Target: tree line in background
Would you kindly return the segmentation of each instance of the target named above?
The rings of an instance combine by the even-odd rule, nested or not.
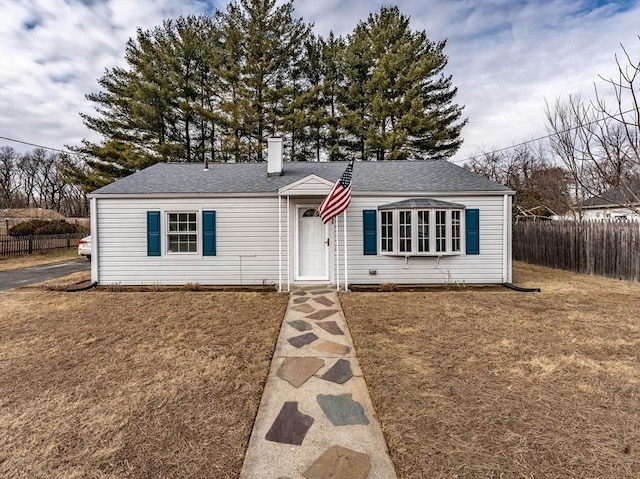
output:
[[[432,42],[423,31],[411,30],[408,18],[395,7],[385,7],[361,22],[344,38],[330,34],[325,38],[313,34],[309,25],[293,17],[293,1],[276,6],[276,0],[238,0],[210,16],[190,16],[167,21],[152,30],[141,30],[126,45],[126,66],[108,69],[98,81],[102,90],[86,97],[96,105],[95,115],[82,115],[87,127],[103,136],[100,142],[85,141],[76,151],[89,157],[87,171],[78,172],[77,179],[91,190],[159,161],[212,162],[262,161],[267,137],[280,136],[284,141],[286,159],[296,161],[340,160],[356,152],[362,160],[449,158],[462,144],[460,133],[467,120],[462,118],[462,108],[453,102],[456,92],[450,77],[442,74],[448,60],[444,52],[446,41]]]
[[[9,146],[0,146],[0,209],[9,208],[38,208],[54,210],[68,217],[88,217],[88,205],[85,193],[81,185],[73,181],[70,174],[78,168],[78,160],[65,153],[48,151],[42,148],[36,148],[26,153],[19,153]]]

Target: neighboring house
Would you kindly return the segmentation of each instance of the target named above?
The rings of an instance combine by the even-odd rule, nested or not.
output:
[[[204,285],[274,285],[287,292],[293,283],[328,283],[342,289],[351,284],[479,284],[511,282],[511,190],[446,161],[406,161],[356,162],[353,169],[352,199],[346,213],[324,225],[315,210],[345,170],[346,162],[282,162],[282,143],[270,139],[268,163],[214,163],[207,168],[195,163],[160,163],[90,193],[93,246],[92,259],[92,280],[101,284],[141,285],[146,284],[178,285],[192,283]]]
[[[592,197],[582,202],[579,208],[573,208],[576,214],[581,210],[583,219],[587,220],[610,219],[632,219],[640,221],[640,193],[640,184],[632,181],[628,187],[616,188],[611,188],[603,192],[601,195]]]

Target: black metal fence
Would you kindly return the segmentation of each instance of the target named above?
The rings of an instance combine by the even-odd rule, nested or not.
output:
[[[520,222],[513,225],[513,255],[514,259],[540,265],[582,273],[599,275],[623,280],[640,281],[640,222],[630,221],[548,221],[544,222]]]
[[[53,250],[71,249],[77,247],[80,239],[87,234],[78,233],[78,234],[48,235],[16,236],[0,236],[0,256],[13,256],[40,253]]]

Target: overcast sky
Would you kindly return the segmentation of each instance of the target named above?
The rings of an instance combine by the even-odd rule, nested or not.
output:
[[[397,5],[403,13],[410,16],[412,30],[425,30],[432,41],[448,40],[445,52],[450,59],[445,73],[453,76],[453,85],[459,89],[455,102],[465,106],[464,114],[470,121],[462,132],[465,144],[454,158],[458,163],[482,149],[502,148],[546,134],[544,123],[545,101],[580,93],[585,99],[593,98],[594,81],[606,90],[598,76],[613,77],[617,71],[614,55],[623,53],[620,44],[624,44],[636,59],[640,56],[640,0],[399,0],[395,1],[361,0],[294,0],[295,12],[308,23],[313,23],[316,34],[325,36],[332,30],[338,35],[346,35],[371,12],[377,12],[382,5]],[[124,45],[138,27],[148,29],[160,24],[163,19],[224,9],[228,2],[221,0],[0,0],[0,136],[60,149],[67,145],[78,145],[83,138],[100,139],[82,124],[79,113],[91,113],[93,108],[84,95],[98,90],[97,80],[106,69],[123,64]],[[9,145],[22,152],[33,148],[0,138],[0,145]]]

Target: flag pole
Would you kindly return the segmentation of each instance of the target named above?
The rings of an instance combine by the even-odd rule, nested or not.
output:
[[[347,249],[347,210],[345,210],[343,216],[343,225],[344,241],[343,239],[344,247],[344,291],[347,292],[348,290],[348,272]]]
[[[347,236],[347,209],[345,209],[343,213],[343,220],[344,254],[344,291],[348,293],[348,269]],[[352,160],[350,161],[355,161],[356,154],[352,151]]]
[[[281,195],[278,195],[278,248],[279,252],[278,259],[278,292],[282,292],[282,199]]]
[[[339,264],[339,230],[338,217],[336,217],[334,222],[335,244],[336,269],[336,286],[338,292],[339,290],[340,281]]]

